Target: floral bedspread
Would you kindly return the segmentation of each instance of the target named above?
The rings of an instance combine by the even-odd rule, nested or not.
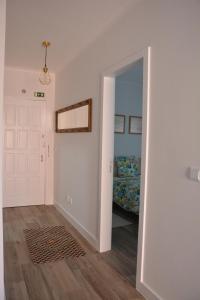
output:
[[[135,214],[139,214],[140,198],[140,175],[136,175],[138,176],[128,177],[114,177],[113,188],[113,201],[119,205],[119,206],[128,211],[134,212]]]

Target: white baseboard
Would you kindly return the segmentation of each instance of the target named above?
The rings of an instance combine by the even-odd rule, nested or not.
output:
[[[57,202],[54,203],[54,204],[57,210],[73,225],[81,234],[97,251],[98,249],[98,242],[95,236],[91,234],[91,233],[87,231],[87,229],[80,224],[77,219],[74,218],[69,212],[65,210],[61,204]]]
[[[156,292],[151,289],[149,285],[145,283],[140,281],[141,282],[137,282],[136,287],[136,288],[141,294],[142,295],[143,295],[146,300],[165,300],[160,296],[156,293]]]

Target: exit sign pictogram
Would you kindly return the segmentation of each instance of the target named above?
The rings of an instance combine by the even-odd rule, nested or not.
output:
[[[45,95],[45,93],[43,92],[34,92],[34,96],[37,97],[44,97]]]

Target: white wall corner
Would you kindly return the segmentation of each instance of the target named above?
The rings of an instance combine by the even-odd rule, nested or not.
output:
[[[98,250],[98,246],[99,247],[97,238],[92,234],[83,226],[79,223],[77,219],[72,216],[60,203],[56,202],[54,204],[56,208],[74,227],[89,243],[89,244],[95,248],[95,250]]]

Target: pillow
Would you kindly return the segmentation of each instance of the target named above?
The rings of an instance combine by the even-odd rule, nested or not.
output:
[[[131,167],[127,167],[121,166],[122,167],[118,167],[118,176],[121,177],[132,177],[136,175],[137,175],[137,170],[136,172],[135,168]]]
[[[132,162],[131,165],[131,169],[132,167],[135,171],[135,175],[139,175],[140,173],[140,163],[135,161],[136,162]]]
[[[115,159],[117,166],[117,173],[119,177],[136,176],[140,174],[140,159],[135,157],[136,156],[117,156],[119,157],[115,157]]]
[[[131,168],[132,166],[131,167],[132,161],[132,160],[127,157],[126,158],[118,160],[117,161],[117,165],[118,169],[122,167],[127,168]]]

